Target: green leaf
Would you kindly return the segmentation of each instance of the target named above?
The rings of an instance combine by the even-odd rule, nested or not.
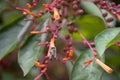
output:
[[[104,22],[103,21],[103,20],[98,17],[91,15],[86,15],[79,18],[79,19],[75,21],[75,22],[79,28],[80,32],[83,34],[85,34],[83,35],[87,38],[93,38],[99,33],[103,30],[104,30],[105,26]],[[80,39],[79,35],[75,33],[74,35],[73,33],[73,37],[77,40],[81,40]]]
[[[8,9],[8,5],[5,3],[6,2],[1,0],[0,3],[0,14],[4,12],[7,7]]]
[[[0,25],[0,30],[3,30],[1,29],[11,26],[9,25],[13,25],[17,22],[21,20],[20,19],[24,18],[23,17],[22,15],[15,11],[11,11],[7,12],[7,11],[3,13],[2,12],[1,17],[3,21],[2,25]]]
[[[14,50],[17,46],[18,45],[17,36],[22,28],[23,25],[19,24],[21,23],[17,23],[11,27],[10,25],[9,28],[6,28],[1,31],[0,32],[0,60],[5,56]]]
[[[120,28],[112,28],[110,29],[106,29],[100,33],[96,36],[94,42],[95,40],[95,44],[98,54],[99,52],[99,54],[101,57],[106,49],[107,48],[109,47],[117,41],[113,41],[117,36],[120,32]],[[112,42],[111,44],[109,43]]]
[[[99,66],[100,65],[98,65],[94,62],[93,62],[88,66],[84,69],[83,70],[84,60],[88,60],[93,58],[93,56],[90,50],[86,50],[88,51],[83,52],[79,57],[75,63],[73,67],[73,69],[71,75],[71,80],[100,80],[102,75],[103,71]],[[100,57],[102,58],[100,59],[104,61],[104,58]]]
[[[41,35],[37,35],[30,37],[25,45],[21,48],[19,52],[18,59],[19,64],[23,71],[24,75],[24,76],[30,71],[34,64],[34,61],[38,60],[40,56],[42,53],[43,47],[38,46],[38,44],[40,41],[43,42],[45,41],[46,35],[47,34],[43,34],[41,37]],[[44,28],[45,28],[46,22],[45,23],[44,27],[43,26],[39,26]]]
[[[72,62],[68,61],[70,62],[66,62],[66,65],[69,76],[71,75],[71,73],[73,66]]]
[[[120,80],[119,76],[117,75],[120,73],[115,74],[117,73],[109,74],[105,72],[104,72],[101,80]]]
[[[17,37],[17,41],[19,42],[23,42],[23,44],[25,40],[26,42],[26,40],[30,35],[30,33],[29,33],[32,27],[31,28],[32,22],[31,21],[27,21],[26,24],[24,24],[23,28],[22,28]]]
[[[105,54],[106,63],[109,65],[113,67],[113,66],[117,68],[119,68],[120,67],[120,62],[119,59],[120,59],[120,54],[119,53],[120,53],[120,48],[116,46],[111,47],[109,50],[107,51],[108,53]],[[110,49],[112,49],[111,51]],[[118,73],[119,71],[117,71]],[[113,51],[112,51],[113,50]]]
[[[38,38],[38,39],[41,37],[39,36],[35,36],[33,37],[34,36],[30,37],[25,45],[21,48],[19,52],[18,59],[19,64],[22,69],[24,73],[24,75],[26,75],[32,67],[34,64],[33,64],[35,60],[37,60],[39,57],[41,53],[40,50],[42,49],[38,46],[38,42],[40,42],[36,39]]]
[[[7,72],[3,71],[1,75],[1,79],[2,78],[1,80],[26,80],[25,78],[15,76],[14,74],[11,74],[11,72]],[[30,79],[28,80],[32,80],[34,79]]]
[[[84,10],[85,8],[85,11],[93,15],[100,17],[102,19],[103,19],[104,22],[104,19],[100,10],[93,2],[87,1],[81,1],[81,5]]]

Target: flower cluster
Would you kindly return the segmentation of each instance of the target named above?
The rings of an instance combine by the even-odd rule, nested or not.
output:
[[[116,16],[117,19],[120,20],[120,5],[119,4],[117,5],[113,2],[111,3],[106,0],[95,0],[94,3],[97,4],[100,9],[103,10],[103,9],[111,13]],[[104,19],[106,20],[106,23],[112,22],[113,20],[113,18]],[[103,17],[106,18],[108,14],[107,12],[103,12]],[[107,25],[108,29],[109,28],[113,27],[111,25]]]
[[[51,37],[49,41],[43,42],[38,43],[39,46],[46,45],[48,48],[47,55],[45,57],[45,61],[41,63],[37,61],[34,62],[34,65],[39,68],[41,69],[41,71],[40,75],[39,75],[33,80],[37,80],[44,74],[46,74],[47,68],[48,63],[53,60],[56,60],[57,58],[57,54],[56,39],[61,38],[65,41],[65,46],[63,50],[66,56],[62,58],[64,59],[60,60],[64,63],[67,61],[70,61],[74,55],[73,41],[72,40],[71,34],[76,33],[78,33],[83,40],[83,44],[91,49],[93,55],[93,59],[87,60],[84,63],[83,68],[86,68],[91,62],[95,62],[103,68],[106,72],[111,73],[112,73],[113,70],[102,62],[97,58],[97,53],[95,47],[94,42],[89,42],[79,30],[75,27],[74,28],[74,23],[70,21],[69,16],[73,16],[73,20],[74,19],[78,16],[83,14],[84,12],[84,10],[80,8],[79,3],[84,0],[51,0],[51,3],[49,4],[42,4],[42,5],[44,8],[44,10],[39,10],[41,11],[37,14],[33,12],[32,13],[32,9],[34,9],[36,7],[40,0],[35,0],[31,1],[33,2],[32,4],[26,3],[26,7],[25,9],[23,8],[16,7],[17,10],[21,11],[23,15],[29,15],[33,16],[33,19],[24,19],[28,21],[33,21],[34,23],[35,19],[36,19],[43,16],[44,14],[49,13],[50,13],[51,17],[50,17],[52,21],[50,25],[49,22],[46,26],[46,30],[42,31],[38,31],[34,30],[29,33],[34,34],[39,34],[41,35],[49,32],[51,35]],[[115,15],[119,20],[120,18],[120,5],[116,5],[115,3],[110,3],[105,0],[89,0],[95,3],[100,9],[104,9],[110,12]],[[64,26],[65,24],[68,30],[69,34],[64,37],[60,35],[59,36],[59,31],[63,29],[63,24],[62,24],[66,19]],[[109,18],[104,21],[107,23],[113,21],[113,18]],[[104,14],[103,12],[103,17],[105,17],[109,14],[105,12]],[[106,24],[106,26],[110,27],[110,26]]]

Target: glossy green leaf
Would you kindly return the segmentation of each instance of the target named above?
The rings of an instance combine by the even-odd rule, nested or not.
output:
[[[33,27],[31,27],[32,23],[31,21],[27,21],[26,24],[22,24],[24,25],[20,32],[19,33],[17,37],[17,41],[20,42],[24,42],[24,40],[26,40],[30,35],[30,33],[29,33],[31,29],[29,29]]]
[[[120,67],[120,61],[119,60],[120,59],[120,54],[119,53],[120,53],[120,48],[116,46],[113,46],[107,51],[107,53],[105,54],[105,58],[108,65],[112,66],[112,67],[114,66],[118,68]],[[111,49],[113,49],[113,51]],[[114,52],[115,51],[115,52]]]
[[[22,19],[24,17],[22,15],[15,11],[11,11],[7,12],[8,11],[4,12],[1,14],[0,13],[1,17],[2,21],[3,19],[3,23],[1,23],[0,28],[1,31],[3,28],[10,27],[10,25],[15,25],[13,24],[21,20],[19,19]]]
[[[9,28],[7,28],[3,29],[0,33],[0,60],[5,56],[15,49],[17,46],[19,42],[17,41],[17,37],[19,33],[22,28],[23,25],[19,24],[21,23],[17,23],[11,27],[10,25]]]
[[[105,72],[104,72],[101,80],[120,80],[119,76],[117,75],[120,73],[115,74],[117,73],[109,74]]]
[[[104,18],[102,16],[102,14],[100,10],[93,2],[87,1],[82,1],[81,4],[82,8],[86,10],[85,11],[89,13],[90,14],[100,17],[102,20],[103,18],[103,22],[104,20]]]
[[[30,37],[25,45],[21,48],[19,52],[18,59],[19,64],[22,69],[24,73],[24,75],[26,75],[32,67],[34,64],[33,64],[35,60],[37,60],[39,57],[41,53],[40,50],[41,50],[39,46],[38,45],[39,40],[40,36],[36,36],[34,37]],[[37,39],[38,37],[38,41]]]
[[[25,45],[21,48],[19,52],[18,59],[19,64],[23,71],[24,75],[24,76],[30,71],[34,64],[34,61],[38,60],[40,56],[42,53],[43,47],[38,46],[38,44],[40,41],[44,42],[46,37],[46,34],[41,35],[43,36],[39,35],[37,35],[30,37]],[[44,26],[40,26],[38,27],[42,27]]]
[[[1,80],[26,80],[26,79],[22,77],[18,77],[13,74],[10,73],[12,72],[9,72],[5,71],[7,72],[4,71],[1,76]],[[28,80],[32,80],[34,79],[30,79]]]
[[[103,20],[98,17],[91,15],[86,15],[79,18],[79,19],[75,21],[75,22],[79,28],[80,32],[87,38],[93,38],[99,33],[103,30],[104,30],[105,26],[104,22],[103,21]],[[75,33],[74,35],[73,33],[73,37],[77,40],[81,40],[80,39],[79,35]]]
[[[92,58],[93,58],[93,56],[90,50],[86,50],[88,51],[83,52],[76,61],[73,67],[72,73],[71,74],[71,78],[69,79],[74,80],[101,80],[101,78],[103,71],[99,66],[100,65],[98,65],[94,62],[92,62],[89,66],[84,69],[83,70],[84,60],[88,60]],[[102,58],[100,59],[104,61],[104,59]]]
[[[72,62],[68,61],[70,62],[66,62],[66,65],[69,76],[71,75],[72,70],[73,66]]]
[[[115,39],[120,32],[120,28],[112,28],[110,29],[106,29],[97,35],[95,39],[95,43],[97,51],[98,52],[100,56],[102,56],[104,52],[106,49],[107,48],[109,47],[116,42],[114,40],[114,43],[111,41]],[[108,44],[111,42],[112,42],[112,44]]]

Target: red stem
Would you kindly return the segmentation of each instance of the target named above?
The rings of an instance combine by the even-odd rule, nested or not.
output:
[[[94,57],[95,59],[96,55],[95,57],[96,53],[90,44],[87,40],[82,33],[78,32],[79,35],[80,33],[80,37],[85,41],[86,41],[87,44],[91,50]]]
[[[44,73],[40,73],[34,80],[39,80],[40,78]]]

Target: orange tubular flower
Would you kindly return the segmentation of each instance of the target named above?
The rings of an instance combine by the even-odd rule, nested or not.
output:
[[[83,68],[85,68],[94,60],[91,59],[89,60],[85,60],[84,63]]]
[[[40,62],[35,61],[34,64],[36,67],[42,68],[47,67],[43,64],[38,63]]]
[[[50,42],[50,47],[55,47],[55,43],[54,45],[55,39],[53,37]]]
[[[34,34],[42,34],[47,32],[45,31],[32,31],[29,33]]]
[[[53,37],[50,41],[50,45],[47,56],[48,56],[50,60],[56,59],[56,49],[54,41],[55,43],[55,39]]]
[[[120,20],[120,15],[117,14],[117,19]]]
[[[87,63],[82,66],[84,68],[85,68],[91,63]]]
[[[47,68],[43,68],[45,69],[41,70],[41,73],[45,73],[47,70]]]
[[[63,61],[67,61],[71,59],[69,57],[65,57],[64,59],[63,57]]]
[[[47,9],[50,9],[50,6],[47,4],[43,4],[43,7]]]
[[[69,57],[72,57],[73,55],[73,50],[71,49],[69,53]]]
[[[27,8],[32,9],[32,8],[31,4],[27,3],[26,6]]]
[[[85,59],[84,64],[90,63],[94,60],[86,60]]]
[[[106,65],[98,59],[96,59],[95,62],[104,69],[107,73],[111,74],[113,71],[110,67]]]
[[[58,11],[57,8],[53,8],[54,13],[54,17],[56,20],[60,19],[60,16]]]
[[[42,42],[38,43],[39,46],[43,45],[47,45],[49,43],[47,42]]]
[[[32,15],[33,17],[37,17],[37,15],[27,9],[24,9],[24,13],[25,12],[28,14]]]

